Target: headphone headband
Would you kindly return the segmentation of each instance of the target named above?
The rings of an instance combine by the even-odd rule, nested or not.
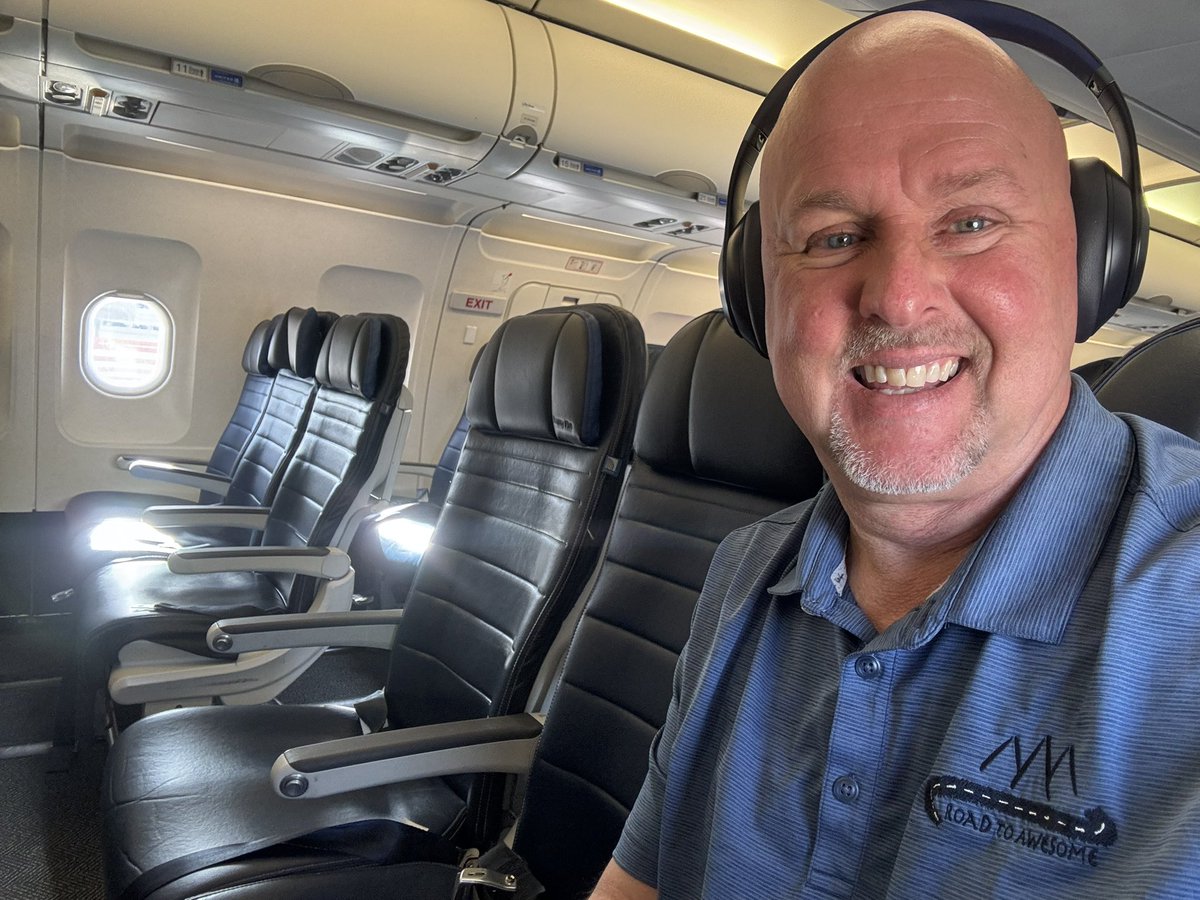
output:
[[[1127,214],[1131,221],[1120,225],[1132,238],[1125,277],[1121,281],[1122,302],[1134,293],[1143,271],[1148,240],[1148,212],[1142,199],[1142,184],[1134,126],[1125,98],[1101,60],[1073,34],[1033,12],[989,0],[919,0],[881,10],[848,24],[813,47],[784,74],[768,94],[753,117],[736,154],[731,175],[726,214],[726,242],[721,261],[723,302],[730,306],[725,274],[732,236],[742,222],[745,211],[745,194],[754,165],[775,125],[791,91],[800,76],[825,49],[845,33],[874,18],[904,11],[936,12],[967,24],[993,39],[1004,40],[1032,49],[1071,72],[1096,98],[1108,118],[1118,144],[1122,169],[1121,176],[1133,199]],[[748,336],[734,314],[730,316],[736,330],[765,352],[762,335]]]

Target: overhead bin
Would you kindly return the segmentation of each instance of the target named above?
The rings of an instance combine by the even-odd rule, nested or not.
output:
[[[700,74],[554,24],[545,26],[554,52],[558,84],[555,116],[546,138],[546,145],[559,153],[658,179],[662,185],[696,193],[725,193],[735,151],[761,98],[754,94]]]
[[[419,4],[330,3],[319,0],[174,0],[166,6],[157,0],[49,0],[49,26],[67,33],[99,64],[107,54],[100,42],[105,40],[223,69],[315,96],[348,100],[367,108],[401,111],[413,116],[495,136],[505,123],[513,83],[512,47],[501,8],[481,0],[448,0]],[[122,57],[119,48],[108,50],[114,60]]]
[[[46,98],[48,105],[310,157],[388,175],[446,185],[476,166],[503,176],[512,173],[531,157],[552,103],[553,79],[517,79],[514,53],[533,40],[543,46],[525,52],[532,59],[548,50],[542,30],[509,26],[509,12],[484,0],[441,0],[436,4],[406,5],[402,12],[372,4],[331,5],[315,0],[177,0],[167,10],[155,0],[50,0],[48,16]]]
[[[544,24],[553,53],[557,86],[555,109],[543,150],[511,180],[556,189],[562,194],[539,204],[542,208],[628,226],[656,235],[712,244],[720,243],[725,214],[724,199],[735,150],[761,98],[750,92],[552,23]]]
[[[417,5],[343,4],[335,9],[322,0],[174,0],[166,9],[159,0],[48,0],[46,71],[39,88],[46,110],[46,147],[84,155],[99,142],[85,139],[85,132],[127,144],[150,137],[210,150],[214,140],[245,156],[262,150],[357,169],[373,182],[424,182],[435,189],[452,185],[474,195],[609,222],[686,241],[717,242],[724,219],[723,198],[734,151],[759,98],[744,90],[486,0],[442,0]]]
[[[38,117],[36,104],[39,96],[40,52],[41,48],[40,5],[29,0],[14,0],[5,5],[6,14],[0,14],[0,148],[10,148],[22,145],[37,147],[39,143]]]

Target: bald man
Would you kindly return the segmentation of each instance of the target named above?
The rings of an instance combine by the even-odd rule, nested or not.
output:
[[[1195,710],[1200,694],[1200,446],[1168,430],[1106,414],[1069,370],[1076,315],[1075,231],[1064,137],[1049,103],[996,44],[961,23],[926,12],[881,17],[846,33],[796,83],[762,160],[761,202],[768,345],[780,396],[824,463],[831,483],[813,500],[736,533],[718,550],[680,663],[667,722],[653,745],[647,780],[595,898],[673,898],[1083,896],[1193,896],[1200,860],[1200,731]]]

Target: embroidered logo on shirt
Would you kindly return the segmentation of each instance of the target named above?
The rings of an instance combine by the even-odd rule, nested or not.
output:
[[[1020,736],[1012,736],[999,745],[978,767],[982,774],[1000,760],[1011,759],[1005,752],[1011,748],[1013,774],[1007,790],[989,786],[967,778],[952,776],[935,776],[927,781],[925,787],[925,807],[927,815],[936,826],[947,822],[1061,860],[1095,868],[1100,862],[1100,848],[1111,846],[1117,839],[1116,822],[1099,806],[1078,810],[1063,809],[1061,801],[1056,802],[1052,794],[1056,780],[1060,786],[1068,781],[1072,798],[1078,796],[1074,745],[1069,745],[1055,756],[1052,736],[1046,734],[1027,755],[1022,755]],[[1031,772],[1039,758],[1044,759],[1043,798],[1031,799],[1014,793]]]

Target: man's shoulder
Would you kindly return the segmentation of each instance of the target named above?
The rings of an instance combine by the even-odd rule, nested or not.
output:
[[[732,531],[723,541],[718,553],[727,559],[745,559],[748,552],[753,548],[755,555],[763,558],[772,557],[795,537],[802,534],[811,513],[815,498],[810,498]]]
[[[1148,498],[1154,508],[1175,531],[1200,535],[1200,443],[1170,428],[1137,416],[1124,414],[1120,417],[1127,423],[1133,433],[1136,447],[1136,468],[1130,486],[1131,490]]]

